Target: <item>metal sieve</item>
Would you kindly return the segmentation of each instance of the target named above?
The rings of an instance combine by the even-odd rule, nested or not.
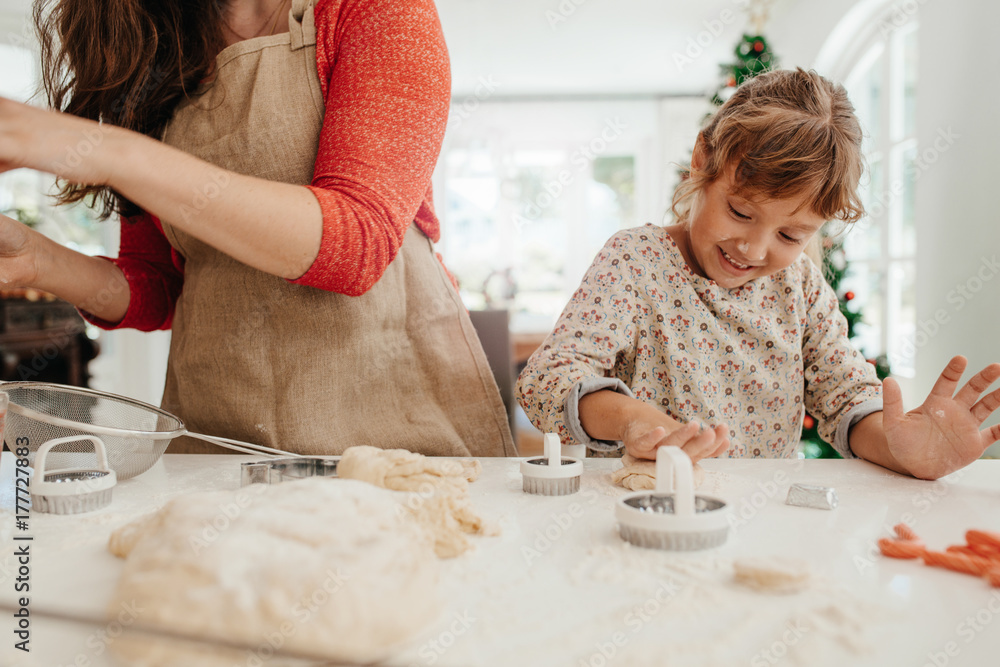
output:
[[[241,441],[189,432],[181,419],[162,409],[137,400],[87,388],[39,382],[0,382],[0,391],[7,394],[9,402],[3,436],[12,452],[16,447],[28,447],[29,461],[33,462],[35,452],[47,441],[68,436],[91,435],[99,436],[106,446],[108,464],[120,480],[128,479],[144,472],[154,465],[174,437],[188,436],[244,453],[289,456],[296,454]],[[53,467],[66,468],[85,467],[87,461],[93,458],[93,445],[68,443],[60,451],[49,453]]]

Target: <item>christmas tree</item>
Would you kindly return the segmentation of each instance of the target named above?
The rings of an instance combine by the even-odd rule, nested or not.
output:
[[[711,99],[712,104],[718,107],[724,103],[740,84],[757,75],[775,68],[777,64],[777,60],[770,48],[766,39],[761,35],[752,35],[744,34],[734,50],[736,61],[726,64],[720,65],[722,76],[722,83],[713,95]]]

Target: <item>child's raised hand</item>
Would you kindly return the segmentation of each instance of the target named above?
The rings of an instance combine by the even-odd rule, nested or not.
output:
[[[728,449],[730,445],[728,425],[723,423],[713,428],[702,428],[699,422],[692,421],[668,432],[664,426],[653,426],[645,422],[634,422],[629,424],[625,431],[623,442],[628,453],[638,458],[655,460],[657,448],[661,446],[677,446],[684,450],[694,463],[704,458],[709,458],[719,455]]]
[[[985,449],[1000,438],[1000,424],[980,431],[981,424],[1000,406],[1000,388],[979,398],[1000,375],[1000,363],[991,364],[974,376],[955,394],[958,383],[967,365],[966,357],[958,356],[951,360],[938,379],[924,403],[914,410],[904,413],[900,388],[894,380],[887,378],[883,383],[883,426],[887,445],[892,456],[913,476],[925,479],[936,479],[964,467],[980,457]]]

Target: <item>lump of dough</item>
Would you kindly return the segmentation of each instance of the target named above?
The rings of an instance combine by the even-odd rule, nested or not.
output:
[[[656,464],[655,460],[638,459],[630,454],[625,453],[622,458],[623,467],[615,471],[612,475],[613,482],[631,491],[650,490],[655,490],[655,474]],[[693,483],[696,488],[702,483],[705,477],[705,471],[699,464],[693,464]]]
[[[109,547],[127,558],[108,613],[116,619],[123,608],[138,609],[136,624],[163,627],[186,634],[223,638],[267,652],[277,647],[338,660],[364,662],[382,659],[391,645],[411,637],[440,612],[437,585],[439,563],[427,533],[400,508],[407,496],[353,481],[312,478],[279,485],[253,485],[237,491],[194,493],[174,499],[158,512],[114,532]],[[131,665],[183,666],[244,664],[249,652],[214,651],[172,642],[126,642],[123,638],[112,647]]]
[[[740,559],[734,562],[734,581],[745,586],[764,592],[785,593],[794,593],[806,589],[812,582],[812,572],[808,562],[798,559],[777,556],[768,558],[756,557]]]
[[[429,457],[403,449],[381,449],[370,446],[355,446],[345,450],[337,467],[337,477],[364,481],[377,486],[394,490],[422,492],[430,488],[435,490],[467,492],[469,483],[478,478],[482,468],[480,462],[473,460],[461,460]]]
[[[428,457],[402,449],[385,450],[369,446],[354,446],[344,452],[338,465],[338,478],[358,480],[393,490],[413,492],[404,505],[414,518],[434,536],[436,554],[443,559],[460,555],[473,547],[466,534],[497,534],[497,529],[483,520],[473,509],[468,495],[469,483],[478,478],[482,468],[478,461],[448,459]]]

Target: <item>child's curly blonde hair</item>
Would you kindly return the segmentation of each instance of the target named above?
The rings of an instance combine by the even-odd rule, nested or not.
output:
[[[695,197],[728,168],[734,168],[734,183],[739,193],[751,199],[762,197],[779,199],[805,195],[815,213],[827,220],[838,219],[850,224],[862,218],[865,211],[857,191],[864,165],[861,147],[862,130],[844,88],[811,71],[799,70],[778,70],[759,75],[740,86],[733,95],[709,120],[699,135],[695,150],[698,166],[689,168],[674,192],[671,208],[678,222],[687,223]]]

